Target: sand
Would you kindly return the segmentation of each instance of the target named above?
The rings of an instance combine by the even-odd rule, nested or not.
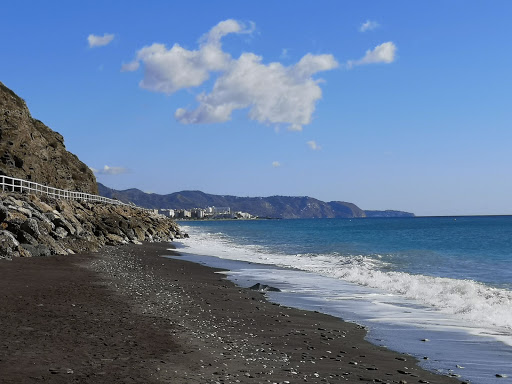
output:
[[[327,315],[280,306],[266,301],[262,293],[237,287],[211,268],[181,260],[160,257],[171,254],[168,243],[104,247],[99,253],[0,261],[0,383],[163,383],[347,383],[374,382],[397,383],[458,383],[457,379],[428,372],[418,367],[414,358],[393,352],[366,342],[364,328]]]

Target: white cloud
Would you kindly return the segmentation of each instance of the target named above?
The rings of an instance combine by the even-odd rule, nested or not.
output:
[[[105,33],[103,36],[99,36],[91,34],[87,37],[88,43],[90,48],[104,46],[108,45],[114,39],[115,35],[113,34],[109,34]]]
[[[135,71],[139,68],[140,64],[138,61],[132,61],[134,62],[127,63],[123,63],[121,68],[121,72],[130,72]]]
[[[364,32],[373,30],[380,26],[380,24],[374,21],[367,20],[366,22],[361,25],[359,29],[361,31],[359,32]]]
[[[139,68],[140,63],[144,63],[145,71],[144,77],[139,85],[144,89],[171,94],[181,89],[199,86],[209,78],[211,72],[217,72],[227,69],[231,59],[230,55],[222,51],[220,40],[224,36],[231,33],[251,33],[253,25],[248,28],[244,25],[234,20],[226,20],[218,24],[200,39],[200,45],[198,50],[187,50],[176,43],[169,49],[163,44],[155,43],[150,46],[144,47],[137,52],[136,59],[130,63],[123,65],[121,71],[133,71]]]
[[[113,167],[106,165],[102,169],[98,170],[98,169],[91,168],[91,169],[95,174],[100,175],[117,175],[121,174],[128,173],[127,169],[123,167]]]
[[[395,59],[395,54],[397,49],[396,45],[392,42],[386,42],[377,46],[372,50],[367,50],[365,56],[358,60],[352,60],[347,62],[347,67],[352,68],[353,66],[369,64],[376,63],[392,63]]]
[[[316,142],[316,141],[311,140],[313,141],[308,141],[307,144],[311,149],[316,151],[317,150],[321,150],[321,146],[319,146]]]
[[[214,27],[210,31],[208,34],[204,35],[201,39],[202,42],[206,42],[208,44],[220,44],[221,38],[231,33],[236,33],[249,34],[253,32],[255,28],[255,24],[253,22],[249,22],[249,28],[244,24],[232,19],[229,19],[224,21],[220,22]]]
[[[145,47],[138,51],[135,61],[124,66],[124,70],[136,70],[138,63],[143,63],[145,70],[144,77],[140,84],[142,88],[170,94],[182,89],[200,86],[216,71],[218,76],[210,93],[201,93],[196,98],[199,104],[196,109],[191,110],[180,108],[175,111],[175,118],[185,124],[225,122],[229,120],[233,111],[240,109],[248,109],[250,119],[267,124],[286,124],[290,130],[300,131],[303,125],[310,124],[316,103],[321,97],[320,81],[311,77],[318,72],[335,68],[339,65],[332,55],[317,55],[307,54],[295,65],[285,66],[278,62],[264,64],[262,57],[250,52],[242,53],[238,59],[234,59],[221,49],[221,38],[231,33],[251,33],[254,29],[254,23],[248,27],[234,20],[227,20],[218,24],[200,39],[199,50],[188,50],[175,43],[171,49],[167,49],[163,44],[155,44]]]
[[[277,168],[277,167],[281,167],[281,163],[277,161],[275,161],[272,163],[272,167]]]
[[[290,130],[300,131],[303,125],[309,124],[314,110],[316,101],[321,98],[321,90],[317,82],[309,76],[317,71],[333,68],[338,64],[331,55],[325,55],[315,56],[308,54],[295,65],[290,67],[285,67],[277,62],[266,65],[262,63],[262,58],[252,53],[243,53],[238,60],[233,60],[228,70],[217,79],[211,93],[207,94],[202,93],[196,98],[200,105],[194,110],[189,111],[182,109],[176,111],[175,117],[184,124],[223,122],[229,120],[234,110],[249,108],[249,117],[260,122],[270,124],[288,124]]]

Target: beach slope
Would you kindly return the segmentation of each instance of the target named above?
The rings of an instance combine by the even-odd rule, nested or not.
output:
[[[0,262],[0,367],[2,383],[160,383],[339,383],[379,382],[392,383],[458,383],[456,379],[431,373],[418,368],[414,359],[371,344],[364,340],[365,329],[327,315],[284,307],[267,302],[261,293],[241,288],[226,280],[212,268],[180,260],[160,257],[172,254],[167,243],[103,247],[98,253],[40,258],[20,258]]]

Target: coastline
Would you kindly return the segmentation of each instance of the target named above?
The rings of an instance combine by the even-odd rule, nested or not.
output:
[[[1,331],[0,371],[4,383],[48,381],[55,382],[74,382],[115,383],[135,382],[210,383],[384,382],[461,383],[457,379],[428,372],[418,367],[415,359],[374,345],[364,340],[366,332],[362,327],[328,315],[285,307],[268,302],[261,293],[238,287],[219,274],[219,270],[175,258],[161,258],[175,254],[168,242],[116,247],[104,247],[98,253],[40,258],[18,258],[0,263],[0,304],[3,309],[0,316]]]

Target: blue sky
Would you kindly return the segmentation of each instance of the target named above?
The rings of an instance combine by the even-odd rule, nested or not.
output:
[[[19,1],[2,4],[0,80],[25,99],[33,115],[64,136],[66,147],[95,171],[99,182],[116,189],[136,188],[162,194],[191,189],[209,193],[248,196],[291,195],[352,202],[364,209],[400,209],[424,215],[480,214],[512,214],[512,150],[512,97],[510,25],[512,10],[511,1],[258,1],[121,1],[55,2]]]

